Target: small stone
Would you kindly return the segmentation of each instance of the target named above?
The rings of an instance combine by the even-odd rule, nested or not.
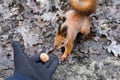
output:
[[[95,67],[95,71],[99,69],[100,68],[98,64],[97,63],[93,66]]]

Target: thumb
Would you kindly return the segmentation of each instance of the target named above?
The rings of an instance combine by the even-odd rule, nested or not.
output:
[[[13,41],[12,44],[13,49],[14,53],[14,59],[15,67],[15,71],[18,70],[19,70],[25,66],[26,65],[27,67],[26,61],[27,63],[27,58],[25,57],[27,57],[23,50],[21,45],[16,41]],[[23,65],[24,65],[24,66],[23,67]]]

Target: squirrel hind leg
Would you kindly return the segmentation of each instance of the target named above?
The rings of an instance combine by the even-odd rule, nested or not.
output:
[[[85,19],[82,24],[81,27],[80,31],[83,35],[85,38],[90,32],[90,22],[88,18],[85,18]]]
[[[87,37],[87,36],[90,32],[90,26],[87,26],[83,29],[82,29],[81,33],[83,34],[83,38]]]

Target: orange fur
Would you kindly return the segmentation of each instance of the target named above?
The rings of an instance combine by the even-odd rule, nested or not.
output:
[[[90,31],[90,23],[89,18],[88,14],[89,15],[95,11],[96,9],[96,7],[93,8],[93,6],[96,6],[96,4],[95,0],[70,0],[70,2],[72,6],[72,8],[73,6],[75,10],[71,10],[69,11],[65,14],[66,20],[63,24],[59,27],[55,37],[54,46],[56,48],[58,48],[65,47],[65,51],[61,58],[62,58],[63,61],[70,53],[73,47],[73,43],[75,38],[76,38],[77,33],[79,32],[84,33],[82,34],[86,36]],[[76,2],[80,1],[79,2],[79,3]],[[84,4],[81,4],[82,3]]]
[[[73,8],[78,11],[82,14],[82,13],[88,15],[88,16],[94,12],[95,12],[97,3],[96,4],[96,0],[70,0],[70,3]]]

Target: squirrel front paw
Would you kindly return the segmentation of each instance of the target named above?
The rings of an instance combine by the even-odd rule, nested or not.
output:
[[[64,61],[66,59],[67,55],[63,55],[62,57],[61,55],[61,61]]]

